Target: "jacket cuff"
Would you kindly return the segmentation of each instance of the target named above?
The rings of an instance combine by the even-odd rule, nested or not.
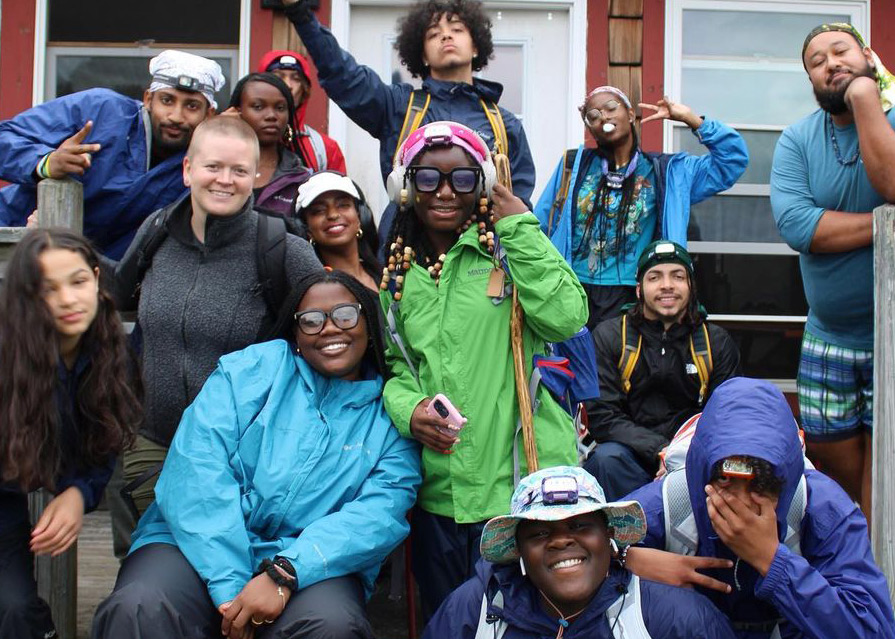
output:
[[[210,584],[208,588],[209,595],[215,607],[218,608],[221,604],[232,601],[240,593],[241,589],[232,584],[226,583],[228,584]]]
[[[782,543],[778,543],[778,547],[768,573],[763,577],[759,577],[756,582],[754,591],[756,596],[764,600],[771,601],[774,593],[777,589],[783,585],[786,579],[786,567],[792,555],[791,551]]]
[[[530,211],[524,213],[507,216],[499,220],[495,223],[495,229],[499,236],[512,236],[516,231],[520,225],[533,224],[540,230],[540,224],[536,216]]]
[[[305,25],[313,21],[314,14],[310,5],[312,4],[311,0],[300,0],[293,4],[285,6],[283,10],[284,15],[296,26]],[[319,1],[313,4],[319,6]]]

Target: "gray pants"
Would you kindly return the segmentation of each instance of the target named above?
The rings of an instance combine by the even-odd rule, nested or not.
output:
[[[113,593],[98,607],[92,626],[91,639],[202,639],[221,636],[221,617],[209,596],[205,584],[176,546],[158,543],[141,547],[123,562]],[[365,613],[364,591],[360,582],[354,575],[323,581],[294,593],[283,612],[273,624],[257,627],[255,639],[372,639],[373,634]]]

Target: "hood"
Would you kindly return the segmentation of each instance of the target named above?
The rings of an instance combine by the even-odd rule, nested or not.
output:
[[[373,371],[366,369],[364,378],[354,381],[326,377],[314,370],[303,357],[295,352],[290,344],[289,351],[292,355],[292,360],[305,388],[311,404],[319,409],[326,403],[333,402],[344,408],[364,409],[380,400],[382,394],[383,384],[382,378]]]
[[[303,127],[304,123],[305,115],[313,85],[310,62],[304,56],[294,51],[284,50],[271,50],[264,54],[260,59],[257,70],[260,72],[265,72],[267,67],[274,59],[284,55],[294,56],[301,66],[309,84],[307,94],[303,103],[296,107],[295,116],[299,127]]]
[[[786,531],[786,515],[799,481],[804,472],[804,460],[797,428],[791,409],[780,390],[768,381],[738,377],[728,380],[716,388],[706,404],[688,452],[686,470],[688,486],[699,535],[699,548],[697,554],[705,556],[733,556],[726,547],[721,555],[717,552],[723,545],[712,528],[706,509],[704,487],[708,484],[713,464],[727,457],[737,455],[749,455],[766,461],[773,465],[776,475],[783,480],[783,487],[776,510],[779,540],[783,541]]]
[[[462,82],[454,82],[437,80],[431,77],[427,77],[423,82],[423,88],[433,96],[440,99],[449,100],[456,91],[466,91],[475,94],[484,99],[498,104],[503,91],[503,86],[499,83],[492,81],[478,78],[474,78],[472,85]]]

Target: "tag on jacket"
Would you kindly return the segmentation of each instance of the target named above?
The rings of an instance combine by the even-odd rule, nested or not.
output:
[[[492,298],[499,298],[503,297],[504,292],[505,274],[505,270],[494,267],[490,272],[487,290],[487,295]]]

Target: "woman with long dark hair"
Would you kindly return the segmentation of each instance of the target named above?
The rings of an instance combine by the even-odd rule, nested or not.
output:
[[[157,500],[140,520],[130,556],[124,561],[113,593],[98,609],[92,632],[95,639],[124,638],[262,637],[284,639],[373,636],[363,609],[382,561],[408,533],[406,514],[414,502],[420,479],[418,446],[398,435],[382,405],[383,345],[376,296],[346,273],[317,271],[298,285],[288,306],[292,343],[276,339],[224,356],[181,421],[156,489]]]
[[[292,94],[285,82],[272,73],[251,73],[239,80],[233,89],[229,106],[254,129],[259,142],[260,157],[254,182],[255,209],[288,217],[292,215],[296,193],[299,185],[311,174],[291,147],[295,136],[294,105]]]
[[[745,142],[735,130],[715,120],[701,118],[685,105],[664,98],[655,105],[641,103],[639,107],[656,111],[642,120],[642,124],[655,120],[670,120],[685,123],[710,153],[698,157],[684,152],[672,154],[649,153],[641,150],[636,127],[636,113],[627,95],[617,87],[603,86],[592,90],[579,108],[580,114],[596,145],[567,151],[537,203],[535,212],[544,231],[574,270],[588,295],[590,312],[587,328],[593,329],[601,320],[619,315],[622,306],[635,301],[637,259],[648,244],[657,239],[669,239],[685,247],[691,206],[733,185],[745,170],[749,159]]]
[[[359,186],[349,178],[333,171],[324,171],[311,176],[299,189],[296,204],[297,215],[306,230],[306,236],[325,268],[346,272],[372,290],[378,290],[378,281],[381,275],[380,263],[376,257],[379,244],[377,232],[371,211]]]
[[[388,360],[394,377],[387,382],[383,399],[400,433],[423,443],[424,481],[412,520],[414,530],[413,561],[426,615],[431,615],[445,597],[471,575],[478,555],[478,537],[487,518],[504,513],[514,485],[514,469],[525,475],[525,458],[514,457],[514,437],[518,416],[510,338],[511,290],[504,285],[512,280],[525,316],[523,335],[524,359],[530,367],[534,354],[544,354],[547,341],[562,341],[577,332],[586,320],[586,298],[573,273],[545,237],[524,202],[498,183],[488,147],[473,130],[453,122],[434,122],[414,131],[399,149],[388,190],[399,209],[389,234],[388,266],[383,275],[381,301],[387,313],[391,340]],[[576,433],[570,417],[543,387],[532,398],[539,462],[545,466],[577,462]],[[436,394],[443,394],[468,421],[461,432],[437,414]]]
[[[140,385],[135,378],[136,370],[111,298],[100,279],[98,257],[85,238],[62,228],[29,230],[9,260],[0,296],[0,637],[30,638],[56,636],[48,605],[39,598],[33,575],[33,557],[37,554],[61,555],[76,541],[85,513],[96,507],[110,477],[116,455],[131,443],[142,413]],[[27,493],[43,487],[55,494],[32,529],[29,524]]]

